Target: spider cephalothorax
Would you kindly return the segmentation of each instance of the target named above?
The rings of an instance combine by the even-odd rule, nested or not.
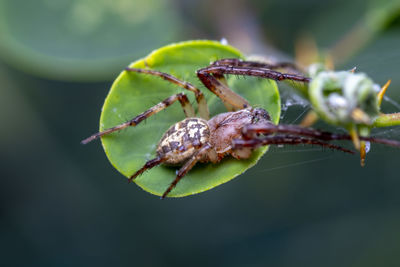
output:
[[[295,125],[273,125],[267,111],[261,108],[252,108],[248,101],[234,92],[227,86],[223,74],[239,74],[257,76],[277,80],[287,79],[304,82],[309,82],[309,78],[294,74],[282,74],[271,69],[288,65],[284,64],[273,66],[259,63],[240,61],[233,59],[226,59],[214,63],[209,67],[198,70],[197,75],[206,87],[221,99],[229,112],[218,114],[210,119],[207,103],[201,91],[191,84],[180,80],[172,75],[149,69],[126,68],[126,71],[131,72],[143,73],[160,77],[194,93],[198,107],[198,117],[184,92],[173,95],[128,121],[116,126],[95,134],[82,141],[85,144],[104,135],[121,130],[130,126],[135,126],[147,118],[161,111],[175,102],[179,101],[187,118],[171,126],[163,135],[156,148],[156,157],[146,162],[143,167],[134,173],[129,179],[132,180],[145,171],[160,164],[177,165],[181,166],[173,181],[163,194],[162,198],[166,197],[176,185],[192,168],[198,162],[207,162],[216,163],[226,156],[232,156],[238,160],[249,158],[254,150],[260,146],[272,144],[313,144],[350,153],[355,152],[327,142],[334,140],[351,140],[351,136],[344,134],[336,134],[318,131],[310,128],[305,128]],[[396,146],[400,146],[398,142],[390,140],[371,138],[362,138],[360,139]]]

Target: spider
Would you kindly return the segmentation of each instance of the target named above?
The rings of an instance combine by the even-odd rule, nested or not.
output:
[[[297,74],[295,65],[288,63],[272,65],[235,59],[223,59],[215,62],[209,66],[197,71],[197,75],[201,82],[212,92],[221,99],[228,111],[210,118],[206,100],[202,92],[190,83],[181,80],[169,74],[150,69],[126,68],[125,71],[140,73],[156,76],[194,93],[198,108],[198,117],[184,92],[172,95],[139,115],[121,124],[92,135],[80,143],[86,144],[100,137],[126,128],[130,126],[135,126],[151,116],[165,109],[177,101],[179,101],[185,115],[185,119],[172,125],[163,135],[156,148],[156,157],[148,161],[129,178],[130,182],[147,170],[161,164],[180,166],[175,178],[160,198],[165,198],[185,175],[199,162],[216,164],[226,156],[231,156],[239,160],[249,158],[254,150],[260,146],[287,144],[293,145],[302,144],[316,145],[353,154],[354,151],[328,142],[334,140],[351,140],[351,136],[344,134],[337,134],[294,125],[274,125],[267,111],[262,108],[252,107],[248,101],[230,89],[225,81],[224,74],[235,74],[256,76],[280,81],[285,79],[303,82],[309,82],[310,78]],[[384,139],[360,137],[362,140],[400,147],[400,142]],[[295,74],[278,72],[273,69],[283,68],[292,69]]]

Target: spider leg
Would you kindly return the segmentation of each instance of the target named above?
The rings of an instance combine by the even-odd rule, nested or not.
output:
[[[161,156],[157,156],[157,157],[146,162],[143,167],[134,173],[129,179],[129,181],[133,181],[136,177],[140,175],[147,170],[152,168],[162,163],[166,160],[166,158]]]
[[[223,73],[216,73],[211,74],[208,70],[209,67],[197,70],[197,75],[200,80],[207,88],[221,99],[226,107],[230,111],[239,110],[250,106],[249,102],[239,95],[230,89],[227,85],[224,76],[223,78]]]
[[[260,138],[256,138],[247,140],[243,139],[237,139],[233,140],[233,148],[247,147],[256,148],[263,145],[277,145],[288,144],[293,145],[304,144],[317,145],[328,148],[341,151],[347,153],[354,154],[354,151],[347,149],[337,145],[332,144],[313,138],[299,136],[287,135],[278,135],[274,136],[267,136]]]
[[[307,83],[311,81],[311,79],[305,76],[287,73],[283,73],[269,69],[261,67],[244,66],[222,65],[210,65],[210,66],[202,69],[197,72],[201,71],[201,73],[214,74],[220,75],[229,74],[242,75],[259,77],[263,78],[272,79],[278,81],[287,80],[291,80],[301,82],[305,82]]]
[[[147,118],[163,110],[174,103],[174,102],[179,101],[182,107],[186,117],[194,117],[195,113],[192,106],[189,101],[187,97],[184,93],[180,93],[171,96],[147,110],[132,119],[125,122],[121,124],[105,130],[101,132],[96,133],[85,139],[80,143],[86,144],[100,137],[126,128],[130,126],[135,126]]]
[[[161,197],[161,199],[164,199],[184,176],[190,171],[193,167],[203,156],[211,147],[211,145],[207,143],[198,150],[179,170],[177,174],[175,179],[166,190]]]
[[[257,124],[249,125],[245,126],[242,130],[243,140],[251,140],[252,138],[256,138],[256,135],[262,133],[262,134],[281,133],[300,136],[306,136],[309,138],[316,140],[330,141],[335,140],[353,140],[353,136],[346,134],[338,134],[316,130],[311,128],[306,128],[296,125],[276,125],[272,124],[255,125]],[[395,140],[368,137],[356,136],[360,140],[360,160],[361,166],[365,166],[366,152],[366,141],[373,143],[377,143],[394,147],[400,148],[400,142]]]
[[[257,124],[245,125],[242,130],[242,135],[244,139],[252,139],[256,137],[256,134],[267,134],[265,135],[276,133],[280,133],[300,136],[304,136],[326,141],[337,140],[349,140],[351,137],[345,134],[337,134],[329,132],[316,130],[311,128],[306,128],[296,125],[285,125],[283,124],[277,125],[270,123],[264,124]]]
[[[198,105],[198,110],[200,117],[205,119],[208,120],[209,118],[209,112],[207,103],[205,98],[202,92],[197,88],[190,83],[188,82],[183,81],[169,74],[161,72],[154,70],[135,68],[131,68],[127,67],[129,68],[125,68],[126,71],[131,72],[143,73],[151,75],[160,77],[165,80],[169,82],[173,83],[181,87],[194,93],[195,95],[196,101]]]
[[[220,60],[205,68],[200,69],[196,72],[198,77],[205,86],[222,100],[229,110],[232,105],[234,110],[238,110],[250,106],[247,100],[246,100],[229,88],[223,78],[225,74],[244,75],[272,79],[277,81],[288,80],[303,82],[310,82],[310,78],[295,74],[283,73],[266,68],[262,63],[255,63],[247,61],[236,61],[232,59],[225,60]],[[229,66],[229,62],[234,63]],[[255,64],[257,66],[251,66],[251,64]],[[257,65],[263,65],[261,67]]]
[[[257,124],[247,125],[243,127],[242,132],[243,138],[249,140],[255,138],[257,134],[265,134],[280,133],[294,135],[299,136],[303,136],[324,141],[343,140],[352,140],[351,136],[347,134],[338,134],[325,131],[321,131],[314,129],[310,128],[306,128],[296,125],[283,125],[285,124],[275,125],[271,123],[269,124]],[[377,143],[394,147],[400,147],[400,142],[396,140],[378,138],[370,137],[365,137],[359,136],[360,140],[364,141],[368,141],[372,143]]]
[[[293,63],[289,62],[285,62],[271,63],[272,64],[253,61],[244,61],[240,59],[236,58],[232,58],[228,59],[224,59],[218,60],[212,63],[211,65],[221,66],[222,65],[232,66],[247,67],[261,68],[273,70],[284,70],[285,72],[289,72],[293,74],[297,74],[301,75],[303,73],[297,65]]]
[[[216,74],[212,75],[216,80],[222,84],[222,86],[225,86],[225,88],[223,88],[224,92],[227,93],[231,94],[232,93],[227,90],[230,90],[226,79],[224,75],[223,75]],[[222,100],[224,105],[227,110],[231,112],[233,111],[237,111],[238,109],[238,108],[231,104],[223,100]],[[231,95],[227,97],[229,98],[234,99],[235,96],[233,95]],[[243,100],[247,102],[244,98]],[[240,100],[241,101],[239,97],[238,100]],[[221,96],[216,95],[219,97]],[[231,97],[233,96],[233,98]],[[246,104],[245,102],[244,104]]]

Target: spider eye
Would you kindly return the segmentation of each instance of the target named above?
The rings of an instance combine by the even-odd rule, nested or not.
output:
[[[267,111],[261,108],[255,108],[254,111],[253,116],[252,123],[256,123],[264,121],[270,121],[270,117]]]

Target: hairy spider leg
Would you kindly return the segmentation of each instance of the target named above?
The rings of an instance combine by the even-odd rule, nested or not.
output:
[[[258,124],[246,125],[242,130],[243,140],[251,140],[256,138],[256,134],[264,134],[281,133],[298,136],[305,136],[310,138],[324,141],[343,140],[352,140],[351,136],[347,134],[338,134],[324,131],[320,131],[315,129],[310,128],[306,128],[296,125],[276,125],[272,124]],[[370,137],[365,137],[359,136],[360,140],[375,143],[396,147],[400,148],[400,142],[395,140],[378,138]]]
[[[179,93],[169,97],[147,110],[132,119],[121,124],[97,133],[92,135],[80,142],[83,144],[86,144],[100,137],[126,128],[130,126],[135,126],[147,118],[163,110],[174,103],[174,102],[179,101],[187,118],[196,116],[194,110],[187,97],[184,93]]]
[[[197,88],[190,83],[185,81],[183,81],[169,74],[154,70],[135,68],[131,68],[127,67],[129,68],[125,68],[126,71],[131,72],[143,73],[151,75],[160,77],[165,80],[181,87],[194,93],[195,95],[196,101],[198,105],[198,112],[200,117],[207,120],[209,119],[209,111],[207,103],[203,93]]]
[[[209,73],[208,70],[209,67],[197,70],[197,76],[206,87],[208,89],[220,98],[224,104],[228,111],[235,111],[249,107],[250,105],[248,101],[233,91],[228,87],[225,79],[222,73]]]
[[[200,148],[199,149],[179,170],[174,180],[166,190],[161,197],[161,199],[164,199],[184,176],[188,173],[199,160],[201,160],[205,153],[211,148],[211,144],[207,143]]]
[[[310,82],[311,79],[307,77],[295,74],[283,73],[262,67],[246,66],[241,66],[241,61],[235,61],[236,66],[228,64],[231,59],[225,61],[223,60],[218,61],[207,67],[199,70],[197,72],[198,77],[206,87],[220,98],[224,103],[228,110],[230,110],[230,106],[234,106],[233,110],[238,110],[250,106],[247,100],[246,100],[231,90],[227,85],[223,77],[228,74],[252,76],[271,79],[279,81],[286,80],[290,80],[302,82]],[[244,64],[250,64],[250,62],[245,61]],[[228,66],[224,64],[227,62]],[[254,63],[257,64],[262,64],[260,63]]]
[[[251,67],[257,68],[261,68],[273,70],[284,70],[285,72],[289,72],[293,74],[297,74],[301,75],[303,73],[297,65],[293,63],[289,62],[288,62],[266,63],[253,61],[245,61],[240,59],[234,58],[230,58],[228,59],[224,59],[218,60],[212,63],[211,65],[219,66],[223,65],[228,66]]]
[[[246,133],[244,132],[250,133],[251,131],[265,134],[272,133],[285,133],[299,135],[307,136],[326,141],[341,140],[352,140],[351,135],[345,134],[338,134],[325,131],[321,131],[311,128],[305,128],[298,125],[288,125],[280,124],[282,125],[267,124],[259,125],[253,124],[255,125],[249,125],[244,127],[243,132],[245,137]],[[400,148],[400,142],[396,140],[379,138],[371,137],[367,137],[359,136],[360,140],[364,141],[368,141],[374,143]]]
[[[146,162],[143,167],[133,174],[129,179],[129,181],[133,181],[136,177],[140,175],[147,170],[152,168],[156,166],[161,164],[162,163],[166,160],[166,158],[162,156],[157,156],[157,157]]]
[[[287,73],[283,73],[269,69],[261,67],[240,66],[224,65],[211,65],[207,67],[202,69],[201,68],[202,73],[218,75],[230,74],[251,76],[263,78],[272,79],[278,81],[287,80],[291,80],[301,82],[305,82],[307,83],[311,81],[311,78],[305,77],[305,76]]]
[[[216,66],[230,66],[253,67],[257,67],[271,69],[289,69],[293,72],[299,73],[300,75],[301,71],[292,63],[283,63],[269,64],[258,62],[248,61],[244,61],[240,59],[234,58],[228,58],[224,59],[220,59],[210,64]],[[219,81],[224,83],[224,85],[228,86],[225,77],[221,74],[213,73],[213,76]],[[238,109],[236,109],[231,105],[227,103],[225,103],[226,108],[230,111],[235,111]]]
[[[348,135],[344,134],[337,134],[329,132],[316,130],[312,128],[306,128],[296,125],[283,125],[285,124],[275,125],[271,123],[269,124],[257,124],[247,125],[243,127],[242,131],[243,139],[249,140],[255,138],[257,134],[265,134],[282,133],[294,135],[311,137],[317,139],[325,141],[338,140],[349,140],[352,138]]]
[[[302,137],[304,136],[284,135],[278,135],[274,136],[267,136],[260,138],[256,138],[247,140],[241,139],[237,139],[233,140],[233,148],[247,147],[256,148],[263,145],[281,145],[286,144],[293,145],[304,144],[317,145],[328,148],[341,151],[347,153],[354,154],[354,151],[332,144],[314,138]]]

